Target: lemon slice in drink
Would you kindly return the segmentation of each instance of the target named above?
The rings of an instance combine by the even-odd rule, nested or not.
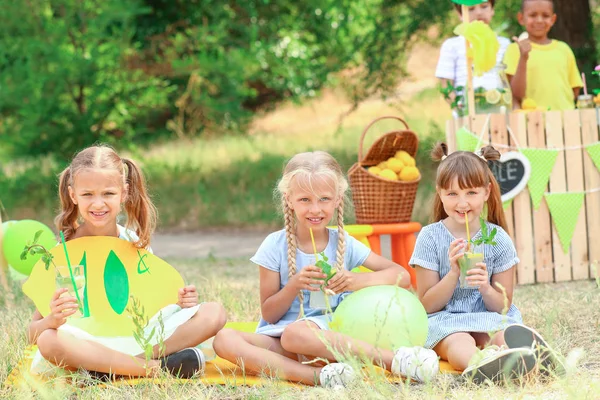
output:
[[[491,89],[486,92],[485,97],[487,103],[492,104],[496,104],[500,101],[501,97],[501,93],[496,89]]]
[[[510,91],[506,91],[506,92],[502,94],[502,99],[505,104],[510,104],[512,101],[512,92]]]

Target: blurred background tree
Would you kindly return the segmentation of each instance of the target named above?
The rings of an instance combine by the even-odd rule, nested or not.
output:
[[[16,155],[56,154],[64,158],[96,140],[126,146],[177,136],[194,136],[207,132],[244,132],[255,111],[270,109],[283,99],[298,101],[316,96],[323,87],[333,85],[343,88],[355,106],[372,95],[388,96],[394,93],[405,73],[406,54],[433,27],[439,31],[436,41],[447,37],[459,20],[449,0],[254,0],[235,1],[209,0],[107,0],[102,2],[87,0],[0,0],[4,16],[0,29],[0,139],[4,153]],[[589,72],[596,62],[598,29],[593,29],[593,21],[598,22],[597,6],[590,7],[588,0],[555,0],[558,22],[552,34],[572,46],[584,71]],[[521,0],[498,1],[492,26],[509,38],[522,32],[516,19]]]

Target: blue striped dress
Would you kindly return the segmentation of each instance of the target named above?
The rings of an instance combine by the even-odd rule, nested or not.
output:
[[[447,305],[440,311],[428,314],[429,330],[425,347],[433,348],[444,338],[454,333],[461,332],[482,332],[491,333],[502,329],[512,323],[522,323],[522,317],[520,312],[513,303],[505,315],[487,310],[479,290],[475,288],[460,288],[458,283]],[[417,266],[438,272],[441,279],[450,272],[450,263],[448,253],[451,242],[456,239],[441,221],[424,227],[418,235],[414,251],[409,263],[413,267]],[[515,248],[509,235],[499,226],[488,222],[488,232],[495,227],[497,231],[495,239],[498,245],[484,245],[484,259],[488,272],[488,280],[493,275],[510,269],[519,262]],[[476,239],[482,235],[479,230],[472,238]]]

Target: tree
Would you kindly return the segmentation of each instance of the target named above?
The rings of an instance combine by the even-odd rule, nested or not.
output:
[[[555,13],[557,14],[557,21],[551,32],[552,37],[565,42],[572,48],[578,63],[579,69],[588,73],[593,70],[597,62],[596,46],[594,38],[594,32],[590,4],[589,0],[554,0]]]

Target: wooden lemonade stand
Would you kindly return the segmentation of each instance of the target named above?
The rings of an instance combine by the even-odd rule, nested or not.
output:
[[[563,246],[546,198],[542,198],[537,210],[533,205],[528,187],[524,189],[505,207],[509,233],[515,244],[520,261],[516,271],[518,284],[567,281],[600,277],[600,246],[596,241],[600,236],[600,172],[586,149],[600,141],[598,129],[599,121],[597,108],[584,110],[535,112],[515,112],[508,114],[474,115],[446,122],[446,138],[450,152],[457,149],[457,131],[463,126],[480,138],[482,146],[490,144],[502,153],[527,148],[552,150],[558,153],[548,181],[545,196],[553,193],[562,194],[583,194],[584,200],[577,214],[575,208],[579,205],[566,200],[565,206],[577,216],[571,243]]]

